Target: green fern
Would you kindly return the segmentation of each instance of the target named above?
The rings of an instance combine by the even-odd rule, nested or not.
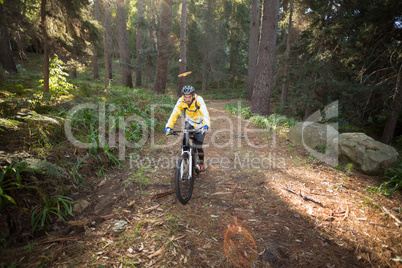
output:
[[[3,127],[4,128],[8,130],[18,130],[18,127],[24,123],[14,120],[10,119],[0,118],[0,131],[4,131]]]
[[[59,195],[55,195],[49,199],[45,196],[43,196],[44,206],[36,208],[33,212],[31,216],[31,222],[32,232],[34,232],[39,225],[42,227],[53,222],[55,216],[64,221],[67,220],[68,216],[72,214],[72,208],[73,200],[69,197]]]
[[[19,162],[14,162],[9,165],[3,169],[0,173],[0,209],[8,202],[14,205],[18,205],[13,197],[9,195],[10,191],[17,189],[30,188],[30,189],[37,188],[34,186],[27,186],[22,183],[21,172],[41,172],[38,170],[34,169],[27,166],[25,161],[21,161]]]
[[[389,181],[384,182],[380,185],[379,189],[382,194],[387,196],[391,196],[393,192],[397,190],[402,187],[402,161],[399,161],[399,162],[396,167],[388,169],[385,174],[385,178],[389,179],[387,180]]]
[[[31,158],[25,160],[27,167],[41,172],[46,175],[52,178],[54,177],[65,178],[67,177],[66,172],[65,170],[57,165],[47,161],[43,160],[35,159]]]

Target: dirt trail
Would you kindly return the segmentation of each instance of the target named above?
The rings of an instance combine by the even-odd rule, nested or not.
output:
[[[394,266],[393,258],[402,254],[401,232],[392,219],[381,211],[383,206],[391,210],[400,204],[401,196],[398,192],[393,199],[367,193],[366,188],[376,185],[375,178],[342,172],[312,158],[301,148],[294,147],[282,136],[266,131],[250,131],[256,127],[222,109],[226,102],[215,101],[207,104],[212,121],[212,130],[208,133],[205,145],[208,173],[197,178],[192,199],[183,207],[172,194],[157,198],[156,194],[165,193],[172,189],[174,172],[172,166],[179,155],[179,145],[163,148],[157,146],[172,142],[171,137],[156,136],[155,144],[134,157],[131,167],[111,175],[105,180],[93,182],[93,188],[81,196],[91,201],[91,206],[62,229],[54,232],[59,237],[75,237],[76,241],[66,241],[43,244],[53,246],[47,249],[43,245],[41,254],[52,267],[123,267],[128,266],[151,267],[234,267],[227,260],[223,246],[225,233],[229,227],[237,224],[247,230],[254,238],[258,255],[251,264],[246,257],[240,265],[258,267],[347,267]],[[115,233],[112,226],[119,220],[127,220],[126,231]],[[27,261],[33,266],[40,264],[40,259]],[[154,166],[153,172],[146,169],[147,164]]]

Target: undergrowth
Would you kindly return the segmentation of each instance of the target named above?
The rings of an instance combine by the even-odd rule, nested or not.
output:
[[[382,182],[379,187],[371,187],[367,189],[368,192],[373,193],[379,193],[386,196],[392,196],[392,194],[396,191],[400,189],[402,189],[402,161],[400,158],[398,162],[393,168],[389,168],[385,173],[383,178],[387,181]]]
[[[71,196],[82,187],[90,187],[87,177],[102,176],[113,168],[123,168],[124,160],[129,151],[142,149],[153,131],[163,131],[163,125],[175,104],[175,99],[160,94],[156,99],[154,94],[142,89],[134,89],[113,85],[105,88],[101,80],[92,78],[89,70],[79,75],[79,79],[73,79],[67,74],[65,64],[57,58],[51,60],[50,94],[42,94],[43,85],[41,70],[42,60],[40,55],[32,55],[30,62],[24,63],[24,68],[19,74],[2,76],[0,80],[0,134],[2,138],[0,142],[0,217],[8,217],[10,232],[21,233],[29,229],[33,232],[44,230],[57,219],[66,220],[71,215],[74,202]],[[2,236],[0,246],[6,246],[8,237]],[[18,226],[14,224],[17,218],[24,218]]]
[[[247,105],[243,102],[239,102],[237,103],[229,103],[224,106],[224,109],[229,111],[232,114],[237,115],[241,115],[244,119],[248,119],[255,124],[262,128],[276,131],[280,132],[279,131],[284,128],[288,129],[294,126],[298,122],[293,118],[288,118],[284,116],[277,114],[272,114],[268,116],[264,116],[252,113]]]

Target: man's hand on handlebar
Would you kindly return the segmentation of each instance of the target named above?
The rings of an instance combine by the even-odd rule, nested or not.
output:
[[[208,130],[208,126],[206,125],[204,126],[203,127],[201,133],[202,134],[206,134],[204,133]]]
[[[185,129],[177,131],[172,130],[170,127],[167,127],[165,130],[166,135],[178,135],[178,133],[189,133],[194,134],[199,133],[203,134],[208,130],[208,126],[204,126],[203,128],[199,129]]]

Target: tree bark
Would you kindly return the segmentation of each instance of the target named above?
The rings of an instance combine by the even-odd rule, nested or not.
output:
[[[201,90],[204,91],[206,90],[207,84],[207,54],[205,54],[203,59],[202,70],[202,86]]]
[[[19,31],[16,31],[14,35],[16,43],[17,43],[19,59],[24,61],[29,62],[28,58],[25,52],[24,44],[23,39]]]
[[[136,60],[138,67],[136,71],[136,86],[141,86],[142,84],[142,68],[141,64],[142,62],[141,58],[142,42],[142,36],[143,16],[143,0],[138,0],[138,10],[137,23],[136,44]]]
[[[391,110],[391,114],[388,119],[386,125],[385,125],[382,137],[382,142],[386,144],[390,144],[392,141],[399,116],[402,110],[402,71],[401,73],[402,65],[401,68],[399,72],[397,86]]]
[[[14,74],[17,73],[17,70],[13,56],[10,46],[9,35],[8,28],[5,22],[5,17],[3,3],[0,3],[0,60],[4,69],[10,73]]]
[[[49,58],[50,56],[50,51],[49,40],[47,31],[46,10],[47,0],[42,0],[41,3],[41,21],[40,25],[42,33],[42,39],[44,50],[44,64],[43,68],[44,72],[43,77],[44,83],[43,90],[44,94],[49,92],[49,86],[50,66]]]
[[[155,0],[150,0],[151,2],[150,16],[151,22],[151,39],[153,40],[154,48],[157,49],[158,47],[158,43],[157,30],[157,22],[158,20],[157,9],[155,6]]]
[[[287,37],[286,44],[285,60],[284,73],[284,83],[282,87],[281,98],[281,113],[284,113],[287,101],[288,91],[289,91],[290,71],[289,65],[290,57],[290,47],[291,39],[292,25],[293,5],[293,0],[290,0],[290,8],[289,21]]]
[[[98,50],[96,45],[94,41],[93,42],[93,54],[92,58],[93,68],[93,76],[95,79],[99,78],[99,74],[98,55]],[[99,5],[99,0],[95,0],[94,3],[94,20],[99,21],[100,14]]]
[[[124,0],[117,0],[117,18],[118,36],[120,55],[120,61],[122,73],[122,81],[123,85],[128,87],[133,88],[132,76],[130,67],[131,67],[130,59],[131,57],[129,49],[128,37],[126,21],[125,8]]]
[[[264,0],[260,42],[259,47],[257,70],[259,70],[256,75],[252,97],[251,111],[263,115],[270,115],[270,101],[273,84],[275,61],[275,54],[278,25],[279,11],[279,0]]]
[[[238,55],[238,48],[237,41],[237,37],[235,31],[236,22],[235,18],[236,12],[236,1],[233,1],[232,10],[231,20],[230,31],[230,54],[229,69],[232,73],[233,75],[233,79],[235,78],[236,74],[236,66]]]
[[[248,74],[247,77],[247,100],[251,100],[253,89],[254,82],[256,71],[257,60],[258,54],[258,41],[259,31],[260,9],[260,0],[252,0],[251,7],[250,31],[249,42]]]
[[[29,62],[29,60],[27,56],[25,51],[24,36],[21,36],[21,31],[17,30],[18,31],[15,31],[14,37],[17,44],[18,50],[19,58],[24,61]],[[20,12],[22,18],[25,17],[27,4],[27,0],[24,0],[22,8],[21,13]],[[20,28],[22,28],[21,26]]]
[[[186,72],[187,61],[186,54],[186,45],[187,41],[186,36],[186,27],[187,7],[187,0],[182,0],[181,20],[180,31],[180,74]],[[184,86],[185,82],[185,77],[180,77],[179,80],[177,94],[178,97],[181,96],[181,91]]]
[[[103,25],[105,29],[104,34],[104,49],[105,71],[105,87],[109,87],[109,79],[113,79],[112,68],[111,46],[111,20],[110,7],[108,1],[103,1],[103,11],[104,9]]]
[[[157,69],[154,83],[153,87],[152,92],[161,94],[165,93],[167,78],[168,65],[169,55],[169,36],[171,25],[172,11],[171,7],[172,3],[172,0],[168,0],[166,1],[161,1],[162,8],[161,15],[160,31],[159,40]]]
[[[214,4],[213,0],[208,0],[207,9],[207,13],[204,19],[204,29],[205,33],[202,40],[203,44],[202,77],[202,86],[201,90],[204,91],[206,90],[209,84],[209,76],[212,64],[211,55],[212,46],[213,40],[213,34],[212,27],[214,27],[212,14],[213,12],[213,4]]]

